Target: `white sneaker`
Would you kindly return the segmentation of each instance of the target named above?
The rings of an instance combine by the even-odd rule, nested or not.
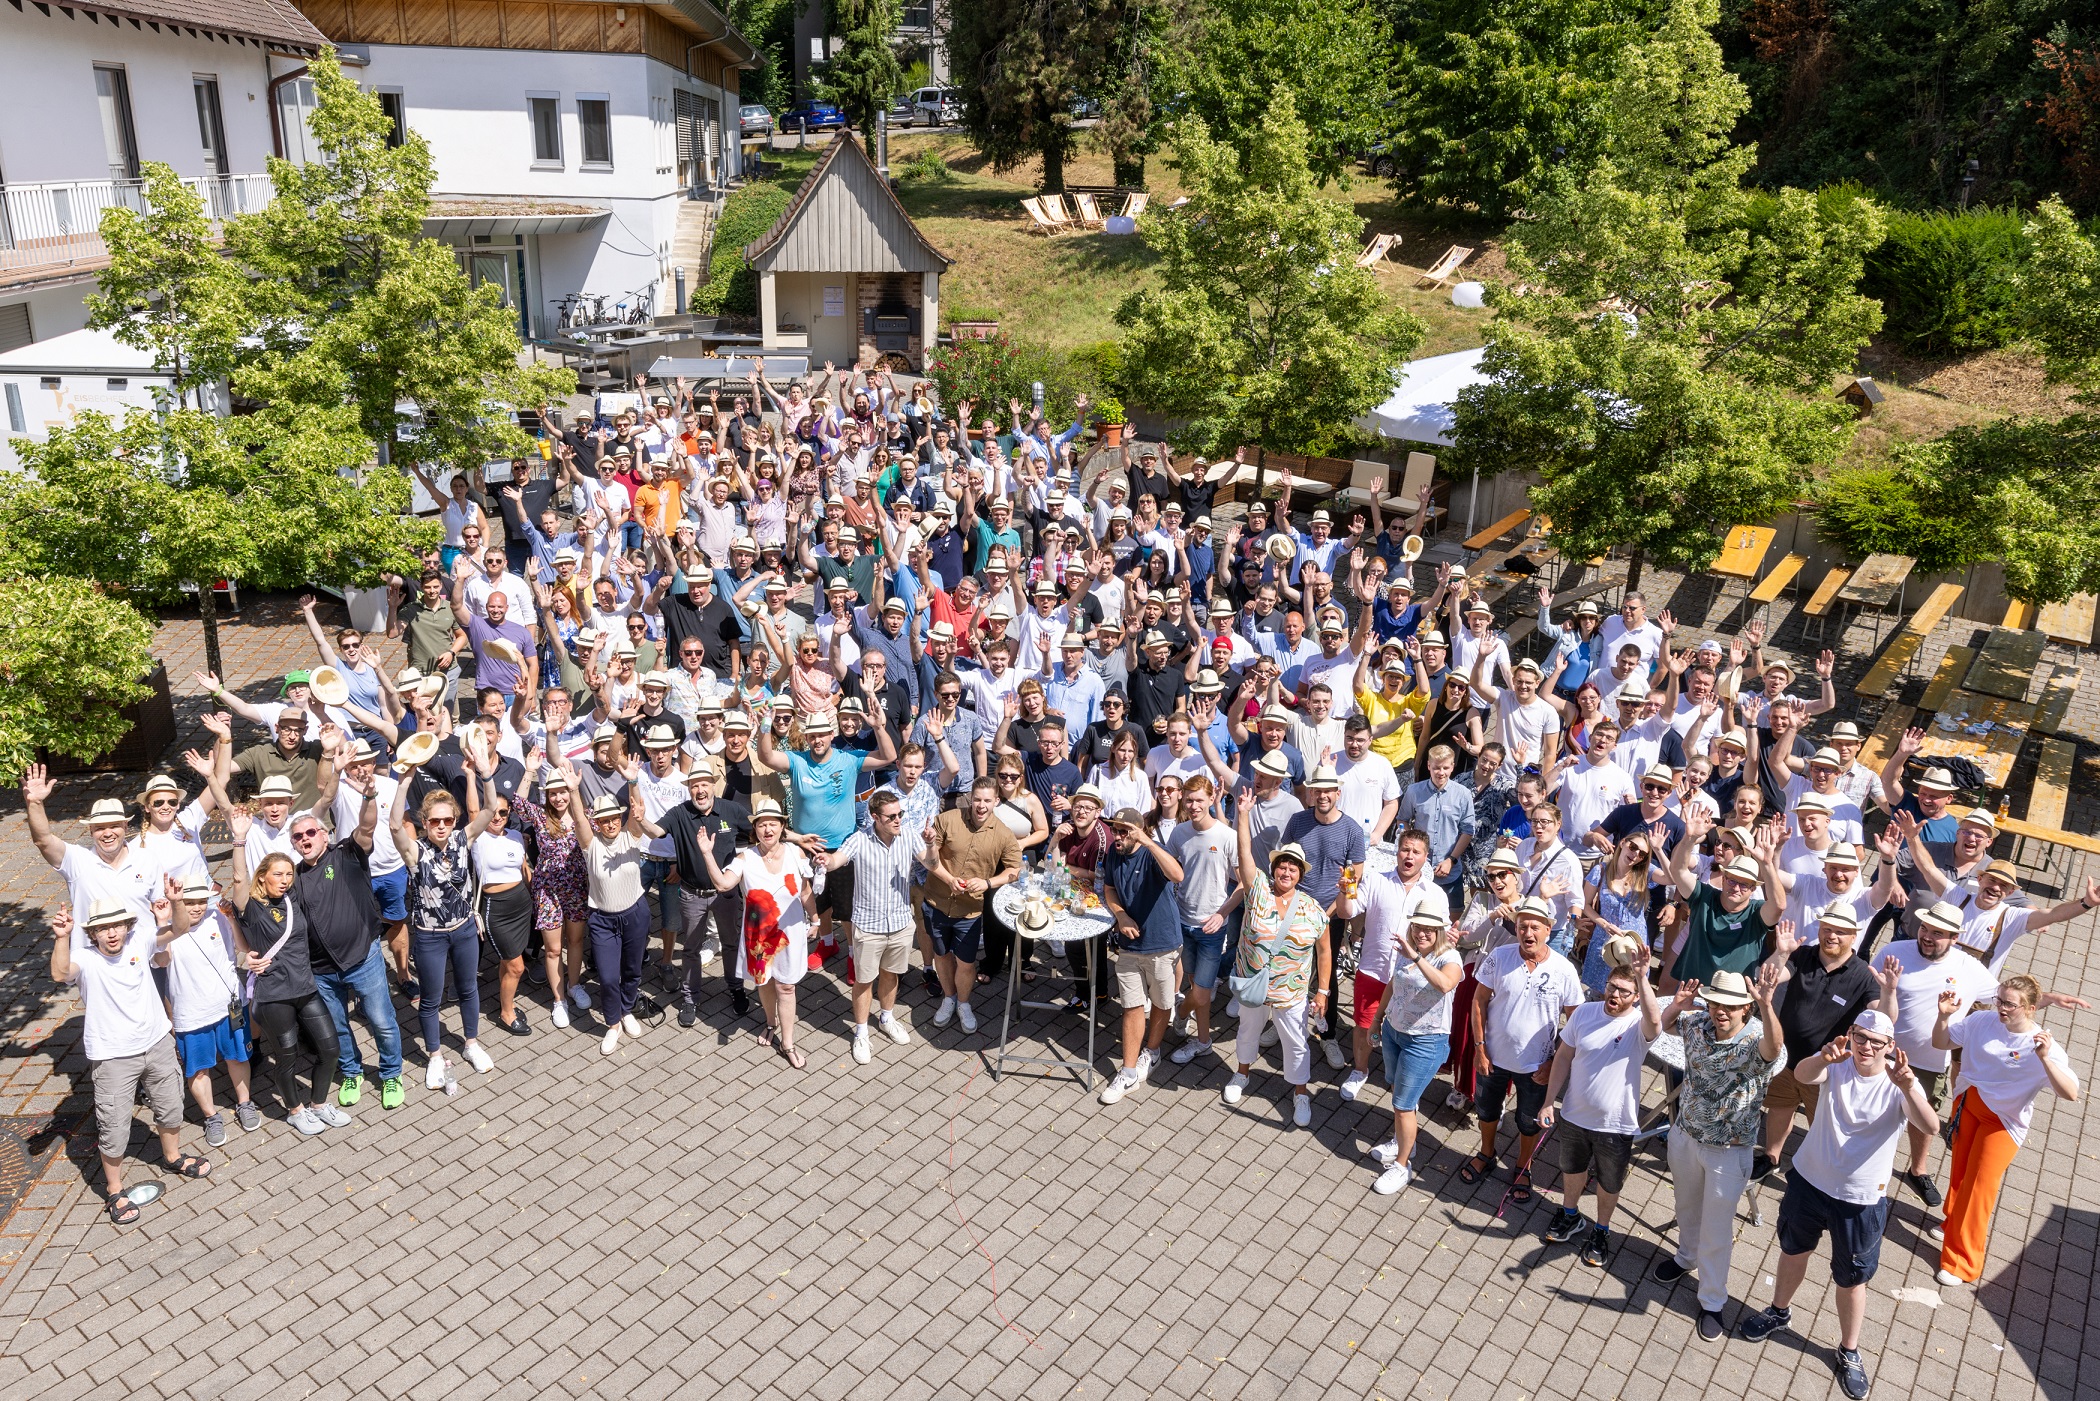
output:
[[[1386,1169],[1375,1182],[1373,1187],[1374,1193],[1381,1195],[1392,1195],[1401,1191],[1411,1182],[1413,1175],[1410,1167],[1405,1164],[1397,1164]]]
[[[620,1035],[620,1028],[616,1026],[607,1029],[601,1041],[601,1054],[610,1056],[615,1053],[618,1047]]]
[[[589,1010],[593,1004],[587,989],[579,983],[570,989],[569,998],[578,1010]]]
[[[1321,1045],[1323,1054],[1330,1069],[1341,1070],[1348,1061],[1340,1045],[1335,1039],[1322,1039]]]
[[[1346,1101],[1355,1102],[1368,1080],[1368,1072],[1360,1070],[1352,1070],[1340,1086],[1340,1095]]]
[[[569,1028],[570,1020],[567,998],[561,998],[554,1003],[551,1014],[553,1024],[559,1028]]]
[[[1193,1013],[1189,1013],[1182,1020],[1182,1031],[1185,1036],[1193,1038],[1199,1034],[1197,1022]]]
[[[1447,1108],[1454,1111],[1463,1112],[1471,1107],[1472,1101],[1459,1091],[1454,1089],[1445,1096],[1445,1104]]]
[[[478,1043],[469,1043],[465,1049],[466,1058],[477,1073],[487,1073],[496,1068],[493,1059]]]
[[[1177,1065],[1189,1064],[1203,1054],[1213,1051],[1214,1047],[1209,1042],[1198,1039],[1190,1039],[1177,1048],[1170,1054],[1169,1059]]]
[[[877,1018],[878,1024],[891,1041],[899,1045],[907,1044],[910,1038],[909,1031],[902,1018],[885,1012]]]
[[[944,996],[938,1006],[933,1018],[933,1026],[938,1027],[947,1027],[954,1018],[957,1007],[956,999],[951,996]]]
[[[1273,1048],[1279,1044],[1279,1035],[1273,1021],[1263,1027],[1259,1040],[1260,1047],[1264,1049]]]
[[[957,1003],[957,1017],[961,1030],[966,1033],[974,1034],[978,1029],[978,1022],[971,1004],[966,1001]]]
[[[703,942],[699,956],[703,965],[714,963],[721,957],[720,945],[714,939]]]
[[[1398,1154],[1397,1139],[1389,1139],[1372,1147],[1368,1154],[1383,1166],[1391,1166],[1395,1161]]]
[[[1237,1019],[1241,1014],[1240,1004],[1236,998],[1228,996],[1223,1001],[1223,1015],[1230,1018]]]
[[[1149,1081],[1150,1077],[1158,1062],[1157,1053],[1150,1048],[1142,1048],[1134,1070],[1141,1082]]]
[[[1944,1268],[1938,1270],[1935,1277],[1938,1284],[1944,1287],[1958,1288],[1964,1286],[1967,1282]]]
[[[429,1058],[426,1070],[426,1088],[433,1090],[441,1090],[444,1084],[445,1074],[445,1061],[443,1055],[434,1055]]]
[[[1142,1083],[1141,1067],[1120,1069],[1115,1077],[1099,1092],[1098,1099],[1102,1105],[1111,1105],[1117,1103],[1132,1089]]]
[[[630,1037],[639,1038],[643,1030],[641,1025],[631,1012],[622,1016],[620,1026],[624,1033]]]
[[[851,1051],[852,1058],[857,1064],[866,1065],[871,1061],[871,1047],[868,1029],[865,1025],[855,1027]]]
[[[1311,1121],[1310,1096],[1306,1094],[1294,1094],[1293,1121],[1296,1127],[1309,1128]]]
[[[326,1126],[310,1106],[304,1106],[288,1116],[288,1123],[303,1135],[310,1136],[319,1135],[325,1131]]]
[[[1228,1080],[1222,1092],[1223,1102],[1228,1105],[1236,1105],[1240,1103],[1248,1083],[1248,1078],[1245,1074],[1235,1073]]]

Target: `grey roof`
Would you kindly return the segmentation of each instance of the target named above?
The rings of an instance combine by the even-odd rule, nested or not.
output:
[[[159,25],[264,41],[303,52],[316,52],[328,42],[323,34],[287,0],[96,0],[86,4],[66,4],[64,9],[128,20],[136,24]]]
[[[917,227],[855,137],[842,131],[831,143],[770,230],[743,250],[748,264],[763,272],[943,272],[954,262],[933,245]]]

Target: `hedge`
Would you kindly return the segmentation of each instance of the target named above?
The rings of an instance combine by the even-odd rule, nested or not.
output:
[[[745,264],[743,249],[768,231],[786,209],[792,197],[792,189],[774,182],[754,182],[732,192],[726,199],[715,226],[708,281],[691,295],[691,310],[697,314],[755,316],[759,313],[758,275]]]

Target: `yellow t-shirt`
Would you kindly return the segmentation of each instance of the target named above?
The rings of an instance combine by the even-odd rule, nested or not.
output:
[[[1402,692],[1396,700],[1388,700],[1381,691],[1358,690],[1355,695],[1356,702],[1374,732],[1397,717],[1406,716],[1409,721],[1392,732],[1372,740],[1372,752],[1389,761],[1396,767],[1412,764],[1416,751],[1416,728],[1412,721],[1421,714],[1428,697],[1412,690]]]

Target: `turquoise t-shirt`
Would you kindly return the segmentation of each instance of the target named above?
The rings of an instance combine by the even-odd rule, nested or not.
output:
[[[822,762],[812,758],[807,751],[789,751],[790,773],[797,827],[803,832],[822,837],[828,850],[837,850],[856,829],[856,783],[869,750],[836,744]]]

